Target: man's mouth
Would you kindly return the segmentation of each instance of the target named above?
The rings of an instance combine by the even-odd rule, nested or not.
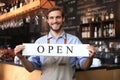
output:
[[[55,22],[57,23],[52,23],[52,25],[58,25],[60,23]]]

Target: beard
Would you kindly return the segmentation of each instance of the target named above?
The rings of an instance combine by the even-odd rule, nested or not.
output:
[[[59,32],[61,30],[62,26],[62,24],[57,22],[50,25],[59,25],[61,26],[57,26],[60,28],[55,29],[51,26],[50,27],[51,30],[57,32]]]

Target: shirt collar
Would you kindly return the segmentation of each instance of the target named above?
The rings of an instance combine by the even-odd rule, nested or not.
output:
[[[60,37],[65,39],[66,38],[66,34],[64,30],[63,32],[59,37],[60,39]],[[53,36],[49,31],[48,37],[47,35],[47,39],[49,39],[53,38]]]

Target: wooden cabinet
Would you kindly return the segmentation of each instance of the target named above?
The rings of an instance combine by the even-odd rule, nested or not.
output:
[[[115,56],[119,56],[120,54],[119,55],[120,49],[119,50],[120,46],[119,45],[120,41],[120,21],[115,19],[111,19],[107,20],[94,22],[84,23],[80,24],[79,35],[80,38],[83,43],[87,43],[91,44],[95,46],[97,50],[97,54],[94,56],[101,59],[103,65],[104,64],[114,64],[115,62],[114,63]]]

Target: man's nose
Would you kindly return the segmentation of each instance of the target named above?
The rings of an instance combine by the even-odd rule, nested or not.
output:
[[[57,22],[57,18],[55,18],[54,17],[53,22]]]

